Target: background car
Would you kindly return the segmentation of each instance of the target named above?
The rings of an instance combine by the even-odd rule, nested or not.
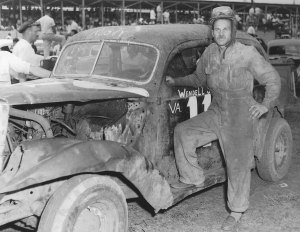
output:
[[[267,53],[271,63],[276,67],[282,76],[291,74],[291,79],[289,82],[290,87],[293,91],[295,95],[300,96],[300,81],[299,77],[300,71],[300,40],[296,39],[281,39],[279,40],[272,40],[268,42]],[[292,70],[286,70],[290,68]]]

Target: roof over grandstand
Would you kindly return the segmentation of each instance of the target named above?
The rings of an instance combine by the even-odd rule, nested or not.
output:
[[[15,3],[19,4],[20,1],[22,5],[34,5],[41,6],[39,5],[50,6],[61,6],[62,1],[64,6],[82,6],[83,4],[87,7],[93,7],[99,5],[100,3],[120,5],[124,2],[129,5],[136,4],[152,4],[154,5],[161,1],[164,4],[172,4],[176,3],[181,4],[197,3],[204,4],[245,4],[250,5],[253,3],[259,5],[264,5],[291,6],[300,5],[300,0],[241,0],[185,0],[0,0],[0,5],[9,5]]]

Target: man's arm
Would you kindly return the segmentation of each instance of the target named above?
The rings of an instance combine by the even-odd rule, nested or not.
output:
[[[166,77],[166,81],[172,85],[179,86],[189,86],[193,87],[202,86],[206,86],[206,75],[205,71],[206,63],[207,49],[206,49],[200,58],[197,64],[197,67],[194,73],[191,74],[183,77],[175,78],[177,79],[172,78],[173,80],[171,84],[168,80],[170,80],[170,77]]]
[[[249,66],[250,71],[254,76],[257,81],[261,84],[266,86],[266,90],[265,97],[261,105],[258,103],[250,108],[251,114],[254,118],[257,118],[268,111],[274,104],[276,99],[279,97],[281,86],[281,82],[280,77],[278,73],[273,66],[262,57],[253,46],[250,51],[249,56],[251,58],[250,63],[250,68]]]
[[[45,69],[41,68],[37,66],[30,66],[30,71],[29,69],[30,74],[31,74],[39,78],[49,78],[51,74],[51,72]]]
[[[50,76],[51,72],[47,70],[41,68],[37,66],[33,66],[31,65],[27,62],[23,61],[17,57],[12,54],[7,52],[6,58],[7,57],[11,69],[18,73],[31,74],[32,74],[37,77],[42,78],[47,78]]]

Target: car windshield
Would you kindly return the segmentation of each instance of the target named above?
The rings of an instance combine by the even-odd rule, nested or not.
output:
[[[148,79],[153,71],[158,55],[156,49],[150,46],[142,45],[134,43],[108,42],[104,42],[102,48],[100,43],[81,43],[69,45],[63,52],[60,58],[57,66],[54,72],[57,75],[69,75],[84,74],[89,75],[89,74],[136,81],[144,81]],[[101,47],[101,51],[98,57],[98,54]]]
[[[269,48],[269,55],[278,56],[276,55],[283,56],[300,56],[300,45],[285,45],[283,46],[274,46]]]
[[[81,74],[85,74],[87,75],[91,73],[96,59],[100,49],[101,45],[100,43],[77,43],[66,47],[61,56],[54,72],[57,75],[68,75]]]

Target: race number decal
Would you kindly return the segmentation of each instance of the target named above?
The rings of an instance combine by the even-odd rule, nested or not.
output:
[[[190,111],[190,118],[191,118],[197,115],[198,113],[198,105],[197,98],[198,97],[194,96],[189,98],[187,106],[189,107]]]
[[[196,96],[193,96],[189,98],[187,105],[189,107],[190,111],[190,118],[195,117],[197,114],[198,116],[198,100]],[[208,111],[207,110],[211,102],[211,94],[205,94],[202,103],[204,107],[204,111]]]

